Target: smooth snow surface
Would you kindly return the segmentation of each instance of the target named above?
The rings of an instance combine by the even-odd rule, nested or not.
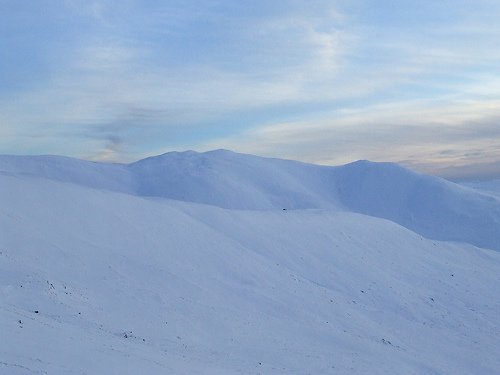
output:
[[[397,224],[420,225],[419,231],[431,230],[421,222],[429,219],[442,230],[431,235],[452,235],[453,225],[469,228],[467,239],[484,240],[482,233],[491,233],[486,247],[495,248],[497,232],[480,232],[480,226],[498,224],[498,199],[441,180],[419,175],[396,166],[361,162],[337,168],[322,167],[218,151],[206,154],[174,153],[128,165],[106,165],[56,157],[0,157],[0,374],[406,374],[499,374],[498,350],[500,343],[500,252],[462,243],[430,240]]]
[[[342,203],[352,211],[388,219],[432,239],[467,242],[477,246],[500,250],[500,200],[492,196],[486,195],[440,178],[415,173],[396,164],[388,163],[376,163],[361,161],[341,167],[336,170],[337,174],[336,184]]]
[[[327,167],[285,160],[264,158],[221,150],[206,153],[188,152],[173,152],[150,158],[128,165],[95,163],[60,157],[0,156],[0,173],[6,175],[39,177],[88,187],[125,193],[138,196],[165,198],[211,205],[232,209],[258,210],[319,208],[328,209],[340,209],[390,220],[431,239],[466,242],[477,246],[500,250],[500,198],[453,183],[440,178],[418,174],[395,164],[360,161],[340,167]]]

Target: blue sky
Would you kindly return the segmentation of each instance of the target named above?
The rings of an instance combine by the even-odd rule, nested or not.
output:
[[[227,0],[183,1],[1,0],[0,11],[0,154],[60,154],[88,159],[126,162],[172,150],[228,148],[237,151],[328,164],[340,164],[359,159],[395,161],[425,172],[452,177],[486,177],[500,174],[500,3],[496,1],[367,1],[231,1]]]

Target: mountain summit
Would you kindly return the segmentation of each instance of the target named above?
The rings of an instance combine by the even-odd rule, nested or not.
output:
[[[466,242],[477,246],[500,250],[500,199],[456,184],[441,178],[419,174],[392,163],[379,163],[360,161],[338,167],[322,166],[293,161],[260,157],[223,150],[216,150],[202,153],[192,151],[167,153],[159,156],[151,157],[127,165],[89,162],[70,158],[53,156],[0,156],[0,173],[21,176],[39,177],[98,189],[115,191],[138,196],[162,198],[205,204],[231,209],[255,210],[292,209],[322,209],[345,210],[390,220],[426,237],[433,239]]]

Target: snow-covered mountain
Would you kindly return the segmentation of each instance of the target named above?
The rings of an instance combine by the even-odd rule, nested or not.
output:
[[[340,201],[349,209],[356,212],[388,219],[429,238],[441,240],[467,242],[477,246],[500,250],[500,200],[496,198],[437,177],[423,175],[411,171],[396,164],[386,163],[374,163],[362,161],[338,168],[336,186],[339,192]]]
[[[500,274],[499,199],[437,178],[421,175],[392,164],[360,162],[340,167],[327,167],[218,151],[206,153],[171,153],[127,165],[94,163],[59,157],[0,156],[0,373],[11,374],[307,374],[387,374],[495,374],[499,372],[500,314]]]
[[[231,209],[259,210],[320,208],[327,209],[341,209],[365,214],[390,220],[431,239],[466,242],[478,246],[500,250],[500,200],[496,197],[435,177],[419,174],[392,163],[377,163],[361,161],[339,167],[321,166],[286,160],[264,158],[221,150],[204,153],[189,151],[180,153],[174,152],[145,159],[129,165],[95,163],[67,158],[48,156],[38,157],[0,156],[0,173],[21,176],[39,177],[99,189],[121,192],[139,196],[164,198],[206,204]]]

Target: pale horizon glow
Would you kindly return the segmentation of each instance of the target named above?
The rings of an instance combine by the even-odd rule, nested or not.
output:
[[[441,1],[300,1],[289,0],[280,2],[211,0],[207,1],[106,1],[60,0],[20,1],[8,0],[0,3],[0,73],[0,154],[58,154],[91,160],[127,162],[170,151],[190,149],[204,151],[216,148],[331,165],[341,164],[360,159],[397,162],[420,171],[452,178],[500,178],[500,48],[499,3],[488,0],[471,2]]]

